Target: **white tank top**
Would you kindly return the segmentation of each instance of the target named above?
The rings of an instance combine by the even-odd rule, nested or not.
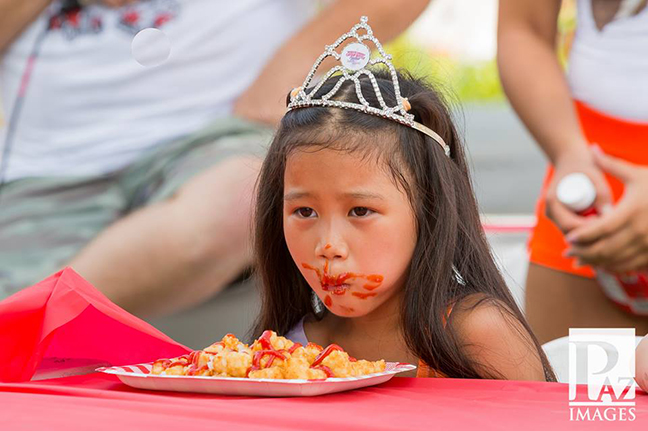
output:
[[[573,97],[597,110],[614,117],[637,122],[648,122],[648,6],[635,16],[619,18],[607,24],[599,32],[593,17],[591,0],[578,0],[577,9],[577,28],[570,55],[568,77]]]
[[[98,175],[119,169],[131,163],[151,148],[194,132],[212,120],[230,115],[233,102],[253,81],[278,48],[315,15],[318,5],[316,0],[146,0],[116,9],[96,5],[84,8],[79,15],[57,20],[55,28],[47,34],[31,77],[8,162],[6,180],[38,176],[69,176]],[[50,8],[25,29],[0,60],[0,88],[5,120],[9,119],[27,60],[37,38],[54,12],[60,9],[59,0],[54,0]],[[140,29],[156,27],[166,35],[171,46],[171,53],[167,61],[155,67],[145,67],[138,63],[131,52],[133,38]],[[7,128],[0,125],[0,150],[4,142]]]

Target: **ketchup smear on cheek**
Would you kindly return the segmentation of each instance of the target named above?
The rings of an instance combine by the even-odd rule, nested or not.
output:
[[[362,285],[364,289],[371,291],[379,287],[384,279],[383,275],[375,274],[368,275],[352,273],[343,273],[336,276],[333,276],[328,273],[328,260],[324,266],[323,271],[306,263],[302,263],[303,268],[315,271],[320,281],[320,284],[323,290],[332,294],[340,296],[345,294],[349,287],[344,285],[346,281],[353,278],[363,278],[365,279],[370,283]],[[371,296],[375,296],[375,294],[357,294],[354,291],[353,295],[362,299],[366,299]],[[330,307],[333,303],[329,295],[325,299],[325,304]]]

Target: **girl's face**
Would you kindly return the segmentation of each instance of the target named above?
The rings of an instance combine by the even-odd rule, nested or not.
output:
[[[285,171],[283,225],[286,242],[292,257],[310,286],[330,311],[339,316],[356,317],[367,315],[390,299],[403,288],[406,274],[416,243],[416,222],[407,195],[397,187],[385,168],[370,158],[363,160],[360,155],[328,149],[307,151],[295,151],[288,157]]]

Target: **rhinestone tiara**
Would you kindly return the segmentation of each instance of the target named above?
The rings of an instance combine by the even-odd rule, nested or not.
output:
[[[391,62],[392,56],[386,53],[370,27],[366,16],[362,16],[360,22],[352,27],[350,31],[339,37],[334,44],[326,46],[324,51],[316,60],[301,87],[292,90],[288,107],[288,111],[298,108],[317,106],[332,107],[357,110],[369,114],[389,119],[417,130],[431,138],[441,146],[446,156],[450,157],[450,148],[438,134],[421,123],[414,121],[414,115],[407,112],[411,107],[408,100],[401,96],[399,84],[395,68]],[[389,69],[398,105],[391,107],[387,106],[383,98],[376,79],[371,70],[365,67],[374,65],[382,63]],[[330,100],[345,82],[350,80],[354,82],[357,97],[360,103]],[[319,67],[327,57],[332,57],[342,63],[330,69],[313,89],[308,94],[306,91]],[[380,104],[381,108],[372,107],[363,96],[359,79],[360,75],[366,75],[370,81]],[[319,98],[313,98],[325,82],[335,73],[340,73],[341,77],[330,91]],[[380,55],[370,58],[371,51],[362,41],[371,40],[375,45]],[[344,41],[354,38],[355,42],[348,44],[340,54],[336,50]],[[357,34],[359,29],[365,29],[367,34],[361,35]]]

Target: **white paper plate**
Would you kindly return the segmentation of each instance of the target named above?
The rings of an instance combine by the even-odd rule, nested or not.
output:
[[[98,368],[96,371],[115,375],[126,385],[141,389],[167,391],[206,393],[225,395],[277,397],[292,396],[313,396],[344,391],[381,384],[391,379],[395,374],[416,369],[415,365],[400,363],[388,362],[384,372],[355,377],[343,378],[329,378],[325,380],[273,379],[229,378],[223,377],[150,375],[151,363],[105,368]]]

